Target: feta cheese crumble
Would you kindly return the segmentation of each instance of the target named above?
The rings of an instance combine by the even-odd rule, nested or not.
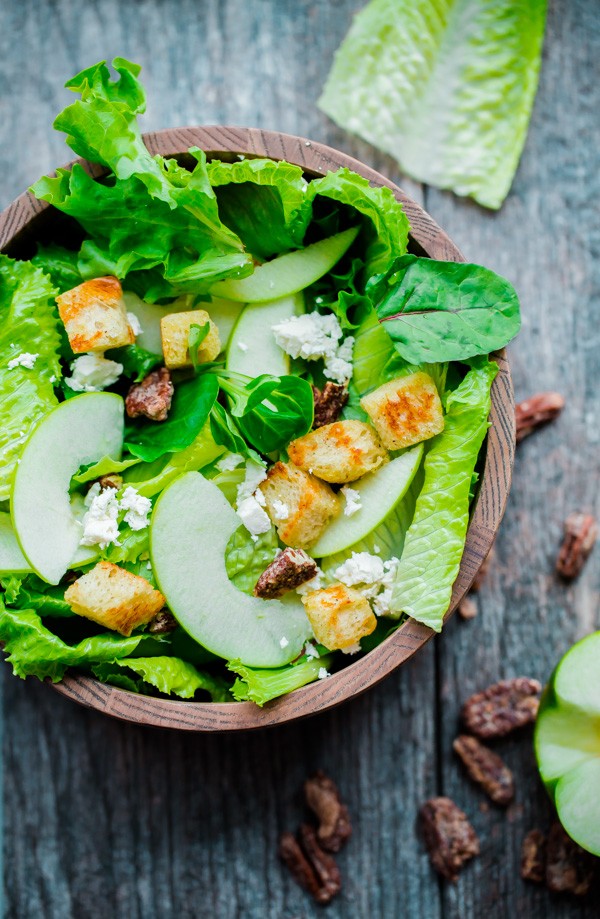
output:
[[[216,468],[221,472],[225,472],[232,471],[244,462],[244,458],[242,455],[233,453],[228,454],[216,463]]]
[[[273,507],[272,509],[274,518],[278,521],[286,521],[289,517],[289,508],[287,504],[278,499],[273,499]]]
[[[280,647],[283,649],[289,645],[289,642],[287,638],[283,637],[280,640]]]
[[[258,488],[261,482],[267,477],[266,466],[252,460],[247,460],[244,480],[237,488],[237,512],[255,542],[259,534],[267,532],[271,526],[271,521],[264,509],[266,502],[262,493]]]
[[[310,659],[316,659],[320,657],[320,655],[316,647],[311,642],[307,642],[303,650],[303,654]]]
[[[272,326],[276,344],[293,358],[302,357],[305,361],[324,359],[324,376],[341,384],[345,383],[352,375],[352,367],[351,363],[354,338],[350,336],[344,339],[341,326],[336,316],[332,313],[324,314],[314,312],[288,318]]]
[[[330,676],[330,675],[326,668],[322,667],[321,667],[318,672],[318,679],[321,680],[326,678]]]
[[[128,323],[135,337],[136,337],[142,333],[142,327],[138,317],[132,312],[128,312],[126,313]]]
[[[379,557],[366,552],[357,553],[353,552],[351,557],[334,571],[334,577],[346,585],[357,589],[371,604],[376,616],[388,615],[391,611],[392,592],[393,584],[399,560],[395,557],[385,562]]]
[[[254,537],[266,532],[270,529],[271,523],[270,519],[254,495],[250,495],[242,500],[238,505],[237,512],[247,530]]]
[[[120,545],[118,538],[119,534],[118,523],[119,503],[116,497],[117,493],[116,489],[108,488],[102,490],[97,482],[90,489],[84,500],[84,505],[89,508],[82,520],[83,535],[80,541],[81,545],[88,546],[98,545],[100,549],[106,549],[110,543]]]
[[[32,370],[39,355],[27,352],[23,352],[8,362],[8,369],[14,369],[20,366]]]
[[[152,509],[152,503],[150,499],[142,496],[134,487],[128,486],[121,497],[119,503],[119,509],[126,511],[124,522],[128,524],[133,531],[138,531],[149,526],[149,515]]]
[[[116,382],[123,371],[123,365],[114,361],[105,358],[101,355],[91,353],[83,355],[75,359],[71,365],[72,376],[65,378],[65,383],[73,390],[77,392],[91,392],[100,391]]]
[[[260,483],[267,478],[266,465],[254,461],[250,459],[246,461],[245,477],[243,482],[238,486],[237,495],[238,504],[246,498],[253,495]]]
[[[349,486],[345,486],[341,488],[340,492],[343,496],[345,500],[344,513],[345,516],[350,517],[357,513],[362,508],[362,504],[360,498],[360,493],[355,489],[354,489]]]

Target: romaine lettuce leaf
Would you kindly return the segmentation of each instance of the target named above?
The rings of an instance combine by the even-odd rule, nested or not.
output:
[[[43,581],[35,575],[29,575],[24,578],[11,578],[7,581],[3,581],[3,586],[5,590],[4,602],[17,609],[34,610],[38,611],[40,616],[61,617],[71,617],[75,615],[69,605],[64,599],[65,585],[50,585]]]
[[[142,460],[135,458],[130,458],[123,460],[118,460],[108,456],[104,456],[97,462],[86,466],[79,472],[73,476],[73,482],[80,484],[92,482],[101,477],[113,473],[120,473],[133,466],[139,464]]]
[[[547,0],[372,0],[356,17],[338,53],[318,104],[335,122],[397,158],[402,170],[420,181],[471,196],[482,205],[498,209],[508,192],[523,148],[538,81]]]
[[[425,457],[423,486],[417,500],[413,521],[408,529],[393,588],[392,607],[398,616],[404,613],[440,632],[462,557],[469,518],[469,500],[473,470],[488,427],[491,386],[498,369],[495,363],[483,358],[472,362],[473,366],[458,387],[448,395],[444,431],[432,439]]]
[[[225,556],[225,563],[227,574],[230,580],[239,590],[251,595],[254,587],[260,576],[273,560],[278,548],[277,534],[274,527],[265,533],[259,535],[255,543],[246,528],[242,524],[232,535],[227,546]]]
[[[176,695],[185,699],[192,698],[199,689],[209,693],[213,702],[231,702],[232,698],[225,680],[207,673],[199,671],[191,664],[177,657],[165,656],[156,656],[147,658],[125,658],[116,660],[111,664],[102,664],[91,667],[95,676],[103,681],[139,692],[142,688],[140,682],[146,683],[167,695]],[[125,674],[115,674],[116,668],[133,671],[142,681],[135,680]],[[126,676],[129,682],[125,683],[115,677]]]
[[[236,701],[251,701],[261,706],[271,700],[317,680],[322,669],[328,670],[333,658],[332,654],[319,658],[302,658],[299,662],[291,664],[281,668],[270,669],[256,669],[250,668],[237,661],[228,661],[227,668],[239,676],[232,687],[231,692]]]

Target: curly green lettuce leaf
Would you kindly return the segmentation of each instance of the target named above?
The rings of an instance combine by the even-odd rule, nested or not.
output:
[[[57,293],[61,294],[81,284],[83,280],[78,267],[79,252],[51,243],[46,245],[38,244],[36,254],[31,260],[32,264],[41,269],[49,278]]]
[[[444,431],[432,439],[425,457],[423,486],[417,500],[413,519],[406,536],[392,594],[392,608],[397,616],[404,613],[437,631],[441,630],[462,556],[469,519],[469,506],[472,477],[479,451],[486,435],[491,401],[490,390],[498,369],[496,364],[484,358],[476,362],[460,384],[448,397]]]
[[[230,580],[240,591],[252,595],[253,589],[262,573],[273,560],[279,546],[276,532],[274,527],[257,537],[255,543],[246,528],[242,524],[232,535],[227,546],[225,556],[225,563],[227,574]]]
[[[379,318],[403,359],[416,364],[427,361],[461,361],[502,348],[516,335],[520,327],[520,311],[519,300],[512,284],[492,271],[479,265],[439,261],[407,254],[393,262],[385,274],[373,279],[368,286],[368,292],[375,306]]]
[[[283,161],[278,162],[268,159],[245,159],[231,163],[214,160],[208,163],[208,176],[216,194],[221,220],[239,236],[248,250],[258,259],[264,260],[302,246],[304,237],[311,215],[311,203],[307,195],[307,184],[300,167]]]
[[[190,699],[200,690],[208,692],[213,702],[228,702],[232,701],[228,685],[224,679],[198,670],[191,664],[177,657],[165,656],[156,656],[147,658],[125,658],[116,660],[111,664],[102,664],[91,667],[94,674],[100,680],[137,692],[144,691],[146,684],[167,695],[175,695],[185,699]],[[140,680],[130,675],[125,671],[133,672]],[[122,669],[125,673],[116,673],[116,668]]]
[[[142,460],[135,458],[130,458],[123,460],[118,460],[108,456],[104,456],[95,463],[81,467],[81,471],[73,476],[73,482],[80,484],[92,482],[101,477],[113,473],[118,474],[133,466],[139,464]]]
[[[61,617],[72,617],[74,613],[69,605],[64,599],[65,585],[49,585],[33,574],[22,578],[11,578],[7,581],[2,580],[5,591],[4,602],[18,609],[37,611],[40,616]]]
[[[486,207],[499,208],[509,190],[524,144],[538,82],[547,0],[420,0],[372,0],[356,17],[336,57],[318,106],[338,124],[395,157],[403,171],[420,181],[470,196]]]
[[[239,678],[235,682],[231,690],[232,695],[236,701],[251,701],[261,707],[269,701],[315,681],[319,678],[319,674],[323,669],[328,670],[333,660],[332,654],[319,658],[311,658],[303,657],[297,662],[281,668],[270,669],[255,669],[248,667],[237,661],[230,661],[227,665],[228,669],[237,674]]]

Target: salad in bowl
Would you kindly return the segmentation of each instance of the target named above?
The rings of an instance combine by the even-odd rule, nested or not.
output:
[[[82,72],[66,85],[80,96],[54,122],[84,161],[37,181],[30,192],[63,214],[27,259],[0,256],[2,430],[0,442],[0,640],[16,675],[60,681],[70,667],[130,692],[200,701],[265,703],[342,669],[380,644],[408,618],[440,631],[459,569],[488,431],[491,387],[498,368],[492,356],[519,331],[519,304],[511,284],[479,265],[434,260],[408,252],[410,221],[392,192],[343,167],[314,179],[295,164],[256,156],[209,158],[197,147],[177,159],[150,154],[136,123],[146,104],[137,65],[116,58],[116,80],[103,62]]]

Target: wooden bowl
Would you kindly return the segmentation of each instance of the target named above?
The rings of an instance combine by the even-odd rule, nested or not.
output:
[[[419,650],[435,634],[427,626],[409,620],[375,649],[327,679],[310,684],[260,708],[252,703],[221,704],[175,701],[134,694],[78,674],[69,675],[53,687],[64,696],[125,721],[190,731],[222,732],[254,729],[283,723],[329,709],[376,684]],[[440,260],[465,261],[459,250],[431,217],[399,188],[377,172],[333,148],[295,136],[261,130],[219,126],[175,129],[144,135],[149,151],[167,156],[180,156],[193,145],[203,149],[210,158],[234,159],[239,154],[285,160],[301,166],[311,179],[345,166],[368,179],[374,185],[389,187],[403,206],[411,225],[410,250]],[[487,437],[485,467],[467,535],[465,549],[446,619],[455,610],[491,547],[503,515],[511,481],[515,442],[514,405],[510,370],[503,351],[495,356],[500,369],[492,387],[491,426]],[[0,216],[0,251],[25,258],[33,254],[33,241],[58,215],[27,192],[11,204]],[[101,175],[103,169],[85,164],[93,175]]]

